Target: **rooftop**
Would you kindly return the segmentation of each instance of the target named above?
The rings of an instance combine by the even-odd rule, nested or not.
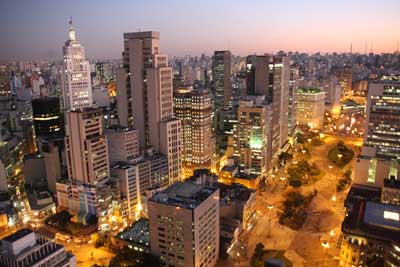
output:
[[[317,88],[299,88],[298,91],[298,93],[303,94],[314,94],[323,93],[323,91],[321,89]]]
[[[194,209],[198,206],[218,189],[204,186],[190,181],[185,182],[180,182],[173,184],[164,190],[154,195],[150,200],[150,201],[168,205],[175,206],[187,209]]]
[[[3,240],[7,241],[11,243],[17,241],[17,240],[22,238],[32,233],[33,233],[33,231],[29,229],[24,229],[26,228],[19,230],[16,232],[3,238]]]

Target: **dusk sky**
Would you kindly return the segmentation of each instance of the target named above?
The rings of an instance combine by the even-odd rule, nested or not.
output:
[[[371,42],[375,53],[396,51],[397,42],[400,38],[400,0],[337,0],[333,1],[317,0],[250,0],[246,1],[220,0],[185,1],[181,0],[123,0],[62,0],[0,0],[0,60],[62,59],[62,46],[67,38],[69,16],[73,16],[73,23],[77,32],[77,37],[85,47],[87,56],[91,59],[121,58],[123,42],[122,36],[124,32],[155,30],[161,32],[161,51],[170,55],[182,56],[187,54],[196,55],[203,53],[210,55],[214,50],[229,49],[235,54],[244,55],[256,53],[276,52],[280,50],[308,52],[348,52],[352,42],[354,52],[364,52],[366,40],[370,51]]]

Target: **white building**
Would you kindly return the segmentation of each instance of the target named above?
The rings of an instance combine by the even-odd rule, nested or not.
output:
[[[74,110],[80,108],[92,106],[92,88],[90,74],[90,64],[85,58],[84,48],[76,38],[75,31],[72,25],[72,21],[70,21],[69,38],[66,42],[63,48],[64,59],[62,71],[62,83],[64,106],[65,110]]]
[[[8,236],[1,240],[0,266],[15,267],[25,266],[34,267],[40,267],[44,266],[49,267],[76,267],[76,259],[74,255],[66,251],[64,247],[60,245],[50,241],[43,237],[28,229],[22,229]]]

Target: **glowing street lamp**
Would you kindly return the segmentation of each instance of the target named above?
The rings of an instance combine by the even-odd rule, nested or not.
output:
[[[339,162],[343,156],[342,154],[338,154]]]
[[[324,262],[325,256],[327,253],[327,249],[331,248],[330,247],[329,242],[325,241],[323,241],[322,244],[321,244],[324,249],[323,261],[322,262],[322,267],[324,266]]]
[[[335,233],[333,229],[330,231],[331,240],[332,242],[335,234]]]
[[[269,205],[267,206],[269,210],[269,218],[268,223],[269,221],[268,226],[268,236],[266,237],[270,237],[270,233],[271,219],[272,210],[274,207],[273,205]]]

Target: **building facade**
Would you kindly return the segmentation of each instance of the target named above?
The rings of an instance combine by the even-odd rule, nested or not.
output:
[[[37,137],[47,136],[51,135],[62,134],[63,130],[62,121],[62,117],[60,105],[60,101],[58,97],[46,97],[33,99],[32,100],[33,120],[35,129],[35,133]]]
[[[157,256],[169,266],[200,267],[212,267],[216,265],[219,255],[219,239],[220,235],[219,210],[219,189],[205,186],[188,181],[183,183],[177,183],[154,195],[149,200],[149,209],[150,239],[151,253]]]
[[[319,89],[311,89],[299,88],[297,96],[297,120],[298,124],[304,125],[308,126],[313,129],[322,129],[323,125],[324,113],[324,106],[325,92],[323,92]]]
[[[64,105],[64,110],[72,110],[92,106],[92,89],[90,73],[90,64],[85,58],[84,48],[76,38],[75,30],[72,25],[72,21],[70,21],[69,36],[69,40],[67,40],[63,48],[63,52],[64,58],[62,72],[62,85]]]
[[[272,142],[271,137],[272,131],[271,127],[272,117],[271,111],[272,109],[271,105],[266,104],[263,96],[255,97],[249,97],[241,99],[238,111],[238,121],[235,127],[234,142],[234,155],[241,169],[247,169],[250,173],[258,175],[260,174],[265,175],[270,163],[272,155]]]
[[[174,93],[174,113],[176,118],[181,120],[182,134],[182,165],[184,178],[192,176],[194,170],[203,168],[210,169],[214,150],[215,143],[212,131],[212,98],[208,91],[202,90],[192,90],[191,88],[181,89]]]
[[[132,127],[138,130],[140,148],[144,148],[153,147],[156,151],[167,155],[169,161],[170,183],[181,180],[181,129],[180,121],[173,118],[173,101],[172,70],[168,65],[168,57],[159,53],[159,46],[160,36],[159,32],[137,32],[135,33],[124,33],[123,68],[117,71],[117,87],[119,92],[117,96],[118,106],[118,115],[120,124],[124,126]]]
[[[74,255],[66,251],[64,247],[51,241],[28,229],[22,229],[6,237],[1,240],[2,248],[0,259],[0,266],[15,267],[25,266],[38,267],[44,266],[53,267],[76,267],[76,259]]]

